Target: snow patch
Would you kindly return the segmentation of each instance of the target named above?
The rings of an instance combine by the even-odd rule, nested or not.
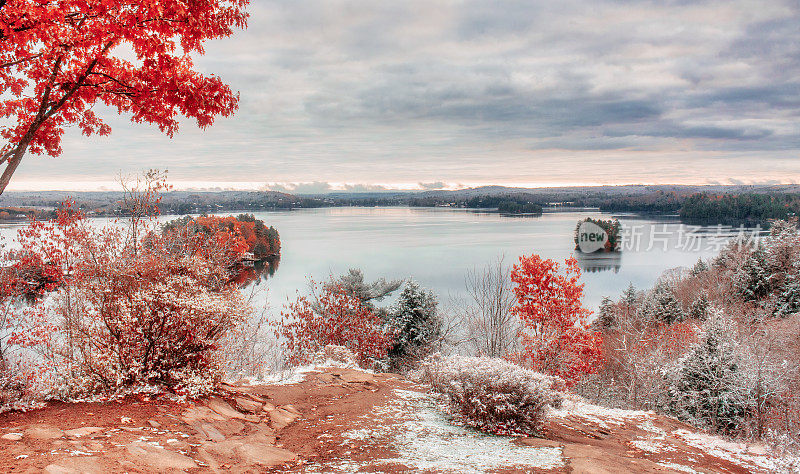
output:
[[[389,405],[375,409],[373,413],[389,423],[378,423],[374,426],[345,432],[343,436],[353,442],[365,442],[386,448],[397,453],[397,457],[381,460],[382,463],[403,465],[414,470],[469,473],[481,473],[498,469],[515,467],[543,469],[555,469],[565,466],[561,447],[525,447],[512,444],[514,437],[490,435],[462,426],[452,424],[445,416],[431,396],[413,391],[395,390],[396,396]],[[344,460],[340,467],[325,465],[325,470],[334,468],[346,470],[355,467],[352,460]]]
[[[350,367],[340,361],[329,359],[323,362],[290,368],[257,377],[252,377],[241,379],[237,379],[237,383],[243,381],[250,385],[288,385],[300,383],[304,382],[308,373],[318,372],[326,368],[355,368],[362,372],[374,374],[373,371],[356,367]]]
[[[755,468],[764,470],[768,472],[795,472],[800,473],[800,458],[794,457],[786,457],[781,459],[768,455],[761,445],[749,445],[744,443],[725,440],[717,436],[693,432],[683,429],[672,431],[672,434],[681,438],[689,445],[699,449],[711,455],[751,469]]]
[[[550,408],[548,412],[548,416],[558,418],[578,417],[598,424],[603,427],[607,427],[609,423],[617,425],[622,425],[631,420],[648,422],[655,417],[655,413],[651,411],[629,410],[604,407],[588,403],[575,396],[566,396],[560,408]]]
[[[661,453],[667,451],[676,451],[676,447],[662,443],[652,439],[638,439],[630,442],[631,445],[643,451],[650,453]]]

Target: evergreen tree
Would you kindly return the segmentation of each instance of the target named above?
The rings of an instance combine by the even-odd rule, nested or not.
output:
[[[332,279],[332,284],[341,286],[347,293],[360,299],[363,303],[372,305],[371,301],[380,301],[398,289],[402,284],[404,280],[393,280],[387,281],[384,277],[370,283],[365,283],[363,273],[361,269],[350,268],[348,272],[337,279]]]
[[[668,284],[659,282],[650,293],[646,299],[643,306],[642,311],[647,320],[658,321],[668,324],[678,322],[683,320],[685,316],[684,311]]]
[[[753,401],[747,388],[748,384],[733,342],[733,336],[721,314],[714,312],[706,326],[701,342],[689,353],[664,373],[666,388],[662,402],[663,407],[681,420],[701,425],[722,433],[734,433],[740,429],[753,408]]]
[[[387,281],[384,277],[370,283],[364,282],[364,275],[362,269],[352,268],[345,274],[338,277],[331,276],[324,286],[327,288],[341,288],[346,294],[358,298],[365,306],[379,315],[385,318],[388,311],[384,308],[376,308],[374,302],[382,300],[398,289],[402,284],[404,280],[393,280]],[[312,309],[318,313],[322,311],[322,306],[318,300],[312,301]]]
[[[630,307],[633,308],[637,305],[637,293],[632,281],[624,292],[623,291],[622,298],[623,302]]]
[[[700,258],[695,264],[690,271],[691,276],[696,276],[709,270],[708,264]]]
[[[745,301],[761,301],[769,295],[771,290],[770,279],[770,272],[767,267],[765,251],[760,247],[753,251],[745,261],[740,270],[734,277],[734,286]]]
[[[705,292],[702,292],[697,299],[693,301],[689,309],[689,316],[691,319],[702,320],[706,320],[710,303],[707,296]]]
[[[787,276],[783,290],[779,296],[776,310],[776,314],[780,316],[786,316],[800,312],[800,263],[795,263],[795,270]]]
[[[441,337],[442,331],[442,320],[438,313],[436,299],[432,292],[424,290],[412,280],[407,282],[396,304],[388,314],[389,325],[395,332],[395,343],[388,353],[390,370],[396,371],[408,366],[428,355]]]
[[[617,318],[615,305],[609,297],[603,297],[603,298],[599,307],[598,316],[593,324],[597,331],[601,331],[616,327],[618,323]]]

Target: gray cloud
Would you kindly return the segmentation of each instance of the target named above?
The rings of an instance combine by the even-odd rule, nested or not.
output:
[[[755,181],[790,180],[800,174],[800,7],[795,0],[718,0],[698,1],[578,0],[550,1],[498,0],[376,2],[369,0],[263,0],[252,3],[249,30],[208,46],[208,54],[196,61],[201,71],[218,74],[242,94],[239,113],[201,133],[187,122],[173,141],[162,136],[152,127],[132,124],[111,114],[112,137],[87,139],[70,130],[65,138],[63,159],[25,159],[16,180],[87,177],[102,179],[118,172],[153,167],[170,168],[173,179],[189,181],[270,182],[271,189],[303,193],[327,192],[332,183],[358,183],[352,189],[379,190],[383,187],[423,187],[436,182],[538,184],[577,182]]]
[[[447,183],[440,181],[435,182],[425,183],[422,182],[418,183],[419,188],[423,190],[439,190],[444,189],[448,187]]]

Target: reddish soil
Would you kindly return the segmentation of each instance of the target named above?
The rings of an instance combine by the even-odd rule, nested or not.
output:
[[[361,429],[402,430],[403,416],[383,409],[396,400],[398,390],[423,391],[413,384],[394,375],[366,373],[350,369],[323,369],[309,374],[304,382],[285,385],[225,387],[219,398],[184,404],[163,398],[131,397],[118,401],[99,403],[52,403],[38,410],[0,414],[0,463],[2,472],[253,472],[407,472],[419,469],[397,460],[402,457],[389,434],[385,439],[356,439],[346,433]],[[649,415],[649,432],[641,427],[642,419],[605,423],[579,416],[562,415],[549,420],[541,438],[508,438],[516,447],[561,448],[563,466],[548,470],[513,465],[491,470],[495,472],[569,472],[573,473],[678,472],[677,465],[690,467],[697,472],[745,473],[755,470],[712,455],[688,444],[674,432],[680,430],[697,431],[672,419]],[[640,450],[633,441],[651,437],[654,429],[664,434],[657,441],[668,448],[657,450]],[[447,471],[446,466],[431,471]],[[69,431],[89,427],[82,432]]]

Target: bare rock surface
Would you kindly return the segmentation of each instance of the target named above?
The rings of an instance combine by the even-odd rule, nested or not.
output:
[[[60,429],[54,426],[47,424],[40,424],[27,427],[23,433],[25,438],[29,438],[35,440],[50,440],[60,438],[64,436],[64,432]]]
[[[185,403],[154,395],[101,403],[73,403],[53,402],[38,410],[0,413],[0,462],[18,472],[44,472],[54,474],[148,472],[242,472],[457,472],[672,473],[681,472],[722,473],[779,472],[787,465],[764,446],[742,444],[716,438],[669,418],[652,413],[607,409],[589,404],[577,398],[567,398],[563,407],[550,413],[540,438],[493,436],[459,426],[446,417],[435,400],[422,388],[394,375],[370,373],[350,368],[323,368],[306,372],[303,381],[276,385],[226,384],[216,397]]]
[[[127,449],[135,463],[139,465],[145,465],[155,470],[162,471],[168,471],[175,470],[182,471],[198,467],[197,463],[191,458],[177,452],[166,449],[160,446],[156,446],[149,443],[138,441],[128,444]]]
[[[262,412],[263,403],[257,401],[250,398],[242,397],[236,397],[234,400],[238,409],[245,412],[256,413]]]
[[[101,427],[83,427],[63,431],[67,437],[74,438],[78,438],[95,434],[103,431],[105,429]]]
[[[102,403],[53,403],[37,411],[0,413],[0,426],[5,432],[0,437],[0,460],[12,463],[19,472],[44,472],[56,474],[113,472],[261,472],[299,461],[296,453],[276,445],[278,436],[269,413],[278,410],[273,404],[265,405],[268,395],[253,393],[253,387],[241,387],[236,390],[223,390],[220,395],[195,402],[179,403],[162,397],[148,400],[130,398],[122,401]],[[278,412],[282,417],[282,429],[300,416],[300,410],[291,406]],[[87,415],[91,417],[93,426],[86,425]]]

